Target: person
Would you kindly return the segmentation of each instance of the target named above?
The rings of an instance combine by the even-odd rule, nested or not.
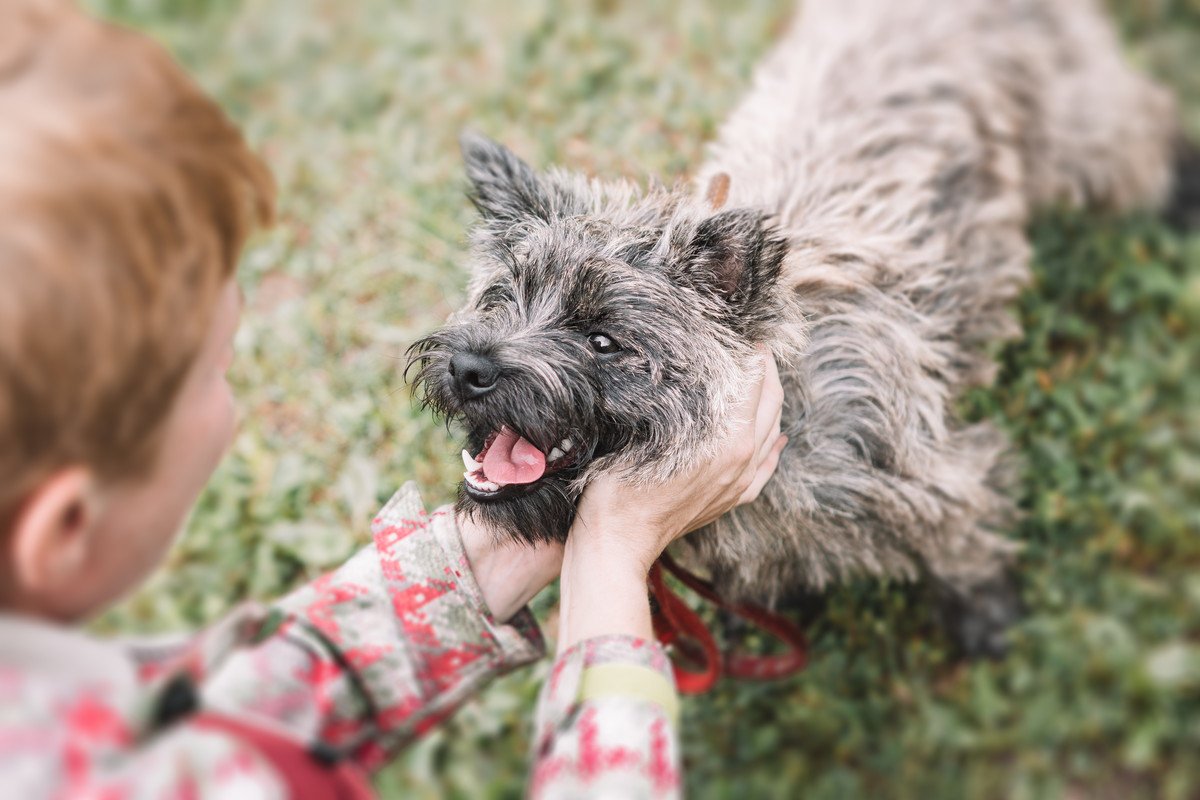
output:
[[[561,575],[561,609],[557,659],[539,700],[530,792],[534,797],[671,796],[681,791],[674,690],[667,656],[652,636],[645,575],[670,541],[756,495],[779,459],[781,394],[771,358],[738,410],[739,425],[715,460],[657,486],[633,487],[602,477],[585,490],[566,545],[513,545],[447,508],[426,513],[411,485],[398,492],[373,521],[372,543],[336,570],[265,607],[247,603],[205,631],[180,641],[108,642],[76,629],[139,584],[157,566],[234,434],[234,405],[225,379],[240,308],[234,267],[248,233],[272,218],[271,176],[226,117],[157,46],[138,34],[96,21],[63,0],[10,0],[0,7],[0,555],[0,781],[9,797],[367,797],[366,776],[449,715],[496,676],[541,657],[544,644],[525,603]]]

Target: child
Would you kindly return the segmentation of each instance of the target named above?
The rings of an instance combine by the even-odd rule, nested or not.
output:
[[[0,9],[0,783],[8,797],[368,797],[364,773],[380,766],[499,674],[540,657],[543,643],[525,603],[562,571],[560,653],[540,706],[531,794],[538,796],[670,796],[680,790],[672,676],[663,652],[651,639],[645,573],[669,541],[756,495],[778,459],[780,392],[770,358],[764,382],[750,391],[739,416],[754,434],[737,436],[714,462],[657,487],[632,488],[600,480],[585,493],[567,546],[518,547],[444,509],[426,514],[411,487],[400,490],[373,523],[373,543],[341,567],[266,609],[247,605],[182,647],[120,647],[72,629],[136,586],[158,563],[233,435],[234,411],[225,376],[240,307],[233,270],[247,233],[272,217],[271,177],[235,128],[156,45],[132,33],[91,20],[62,0],[7,0]]]

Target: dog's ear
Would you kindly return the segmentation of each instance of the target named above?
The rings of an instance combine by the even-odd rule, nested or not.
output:
[[[757,211],[743,208],[721,212],[700,222],[686,242],[676,250],[672,272],[676,280],[716,295],[731,305],[738,305],[756,298],[758,294],[772,286],[778,277],[786,247],[785,242],[771,229],[765,216]]]
[[[531,216],[548,221],[555,212],[554,192],[535,170],[504,146],[476,132],[467,131],[460,136],[460,145],[465,163],[466,173],[471,185],[470,198],[486,222],[506,226]]]

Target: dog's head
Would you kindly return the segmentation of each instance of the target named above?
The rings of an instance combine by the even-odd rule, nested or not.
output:
[[[642,194],[628,184],[603,184],[560,172],[537,173],[504,147],[481,137],[465,136],[462,150],[480,219],[473,232],[475,262],[468,303],[442,329],[414,344],[409,354],[425,404],[468,429],[459,506],[525,540],[563,539],[573,518],[575,501],[590,477],[602,470],[620,470],[631,479],[661,477],[710,454],[706,447],[728,426],[727,408],[755,376],[753,351],[779,316],[775,285],[785,247],[759,212],[743,209],[719,211],[658,188]]]

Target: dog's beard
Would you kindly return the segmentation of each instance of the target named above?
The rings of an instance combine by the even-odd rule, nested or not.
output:
[[[565,541],[575,516],[578,491],[571,483],[557,477],[552,477],[542,480],[536,489],[524,495],[494,502],[482,503],[472,498],[460,483],[456,511],[467,516],[474,521],[512,539],[529,543]]]
[[[565,540],[575,514],[575,505],[583,485],[581,477],[594,458],[596,450],[596,437],[577,421],[573,424],[564,424],[560,418],[547,426],[548,416],[540,414],[540,428],[534,428],[527,422],[510,413],[501,424],[493,420],[472,420],[460,415],[459,419],[469,427],[467,446],[463,451],[464,479],[459,486],[456,508],[478,522],[514,539],[530,542]],[[511,447],[515,438],[525,446],[537,448],[543,461],[542,474],[529,482],[501,483],[488,473],[492,459],[487,456],[493,448]],[[573,431],[548,448],[533,443],[550,437],[546,430],[562,430],[568,428]]]
[[[597,411],[599,394],[584,371],[566,358],[505,366],[505,388],[465,404],[454,392],[447,377],[447,363],[462,334],[446,328],[416,343],[410,350],[410,367],[418,368],[412,383],[424,406],[450,422],[457,422],[468,430],[463,456],[466,471],[458,489],[457,511],[511,539],[528,542],[565,541],[591,464],[599,457],[621,450],[628,443],[626,435]],[[541,455],[543,474],[531,481],[501,482],[487,474],[482,461],[499,436],[510,449],[516,437],[523,446],[533,446]]]

